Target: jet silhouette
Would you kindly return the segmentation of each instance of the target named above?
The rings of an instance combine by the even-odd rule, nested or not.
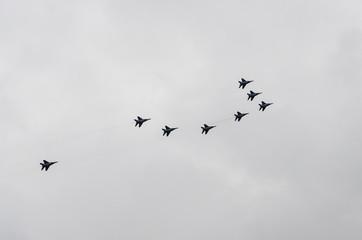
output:
[[[243,78],[241,78],[241,81],[238,81],[240,85],[239,84],[239,89],[241,86],[243,90],[245,86],[250,83],[254,81],[252,80],[248,81]]]
[[[164,127],[166,128],[161,130],[163,130],[163,137],[166,133],[166,136],[170,136],[168,135],[174,130],[179,129],[177,127],[175,128],[171,128],[167,126]]]
[[[58,162],[49,162],[45,160],[42,161],[44,162],[39,164],[42,165],[42,169],[41,170],[45,169],[46,172],[50,166]]]
[[[234,114],[235,118],[234,122],[235,121],[237,120],[239,122],[240,121],[242,117],[246,116],[246,115],[250,113],[240,113],[238,110],[237,114]]]
[[[251,92],[246,95],[248,95],[248,99],[247,100],[251,99],[249,100],[252,101],[253,101],[254,97],[260,94],[261,94],[261,92],[259,93],[254,93],[253,91],[249,91]]]
[[[274,104],[272,103],[266,103],[262,101],[260,105],[259,103],[260,109],[259,107],[259,112],[260,110],[264,111],[266,107],[269,107],[267,106]]]
[[[136,117],[138,118],[133,120],[136,122],[135,126],[136,128],[138,124],[139,127],[141,127],[143,123],[149,120],[152,120],[150,118],[148,119],[144,119],[138,116]]]
[[[205,136],[207,134],[209,130],[217,126],[209,126],[205,124],[204,123],[204,127],[200,127],[202,128],[202,134],[205,133]]]

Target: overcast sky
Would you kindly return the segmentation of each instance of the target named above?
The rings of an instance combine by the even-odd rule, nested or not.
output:
[[[143,240],[263,240],[268,239],[293,240],[362,240],[362,151],[360,145],[362,141],[361,83],[362,77],[362,4],[361,0],[227,1],[120,1],[112,0],[98,1],[0,0],[0,239],[12,240],[117,239]],[[153,118],[140,128],[135,128],[133,119],[137,116]],[[39,163],[44,159],[60,162],[43,172]],[[218,125],[207,135],[200,135],[203,123]],[[237,88],[240,77],[255,80],[244,89]],[[180,127],[168,137],[163,137],[161,127]],[[233,115],[237,111],[251,113],[239,122],[234,122]],[[263,92],[251,102],[246,100],[249,90]],[[274,102],[263,112],[258,111],[259,101]]]

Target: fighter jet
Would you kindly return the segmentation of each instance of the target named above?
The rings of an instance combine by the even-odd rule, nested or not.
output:
[[[200,128],[202,128],[202,134],[205,133],[205,136],[207,134],[209,130],[217,126],[209,126],[206,124],[203,125],[205,126]]]
[[[241,78],[241,81],[238,81],[240,85],[239,84],[239,89],[241,86],[243,90],[245,86],[250,83],[254,81],[252,80],[248,81],[243,78]]]
[[[266,103],[262,101],[260,105],[259,103],[260,109],[259,107],[259,112],[260,110],[264,111],[266,107],[269,107],[267,106],[274,104],[272,103]]]
[[[246,115],[250,113],[240,113],[238,110],[237,114],[234,114],[235,118],[236,119],[234,120],[239,122],[240,121],[242,117],[246,116]]]
[[[42,161],[44,162],[39,164],[43,166],[42,167],[41,170],[45,169],[46,172],[50,166],[58,162],[49,162],[45,160]]]
[[[150,118],[148,119],[142,119],[141,117],[137,116],[137,119],[134,119],[135,123],[136,121],[135,127],[137,127],[137,124],[140,128],[141,127],[143,123],[149,120],[152,120]]]
[[[259,93],[254,93],[253,91],[249,91],[251,92],[246,95],[248,95],[248,99],[247,100],[251,99],[249,100],[252,101],[253,101],[254,97],[260,94],[261,94],[261,92]]]
[[[167,126],[164,127],[166,128],[161,130],[163,130],[163,137],[166,133],[166,136],[170,136],[168,135],[174,130],[179,129],[177,127],[175,128],[171,128]]]

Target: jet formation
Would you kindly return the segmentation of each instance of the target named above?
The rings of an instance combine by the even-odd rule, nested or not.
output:
[[[139,126],[139,128],[147,121],[151,120],[151,118],[143,118],[139,116],[138,115],[136,119],[134,119],[135,123],[135,127]],[[241,81],[238,81],[239,85],[239,89],[240,88],[244,89],[248,84],[254,82],[254,80],[246,80],[243,78],[241,78]],[[166,125],[165,128],[162,128],[163,132],[163,136],[164,136],[168,137],[172,131],[173,131],[179,128],[177,127],[171,128]],[[46,172],[49,168],[49,167],[58,162],[49,162],[45,160],[42,161],[44,162],[39,164],[42,166],[41,170],[45,170]],[[235,120],[233,121],[236,121],[240,122],[240,120],[244,117],[250,113],[242,113],[238,111],[234,114]],[[248,99],[247,100],[253,101],[254,98],[259,95],[263,93],[261,92],[254,92],[250,90],[250,92],[246,94],[248,95]],[[202,125],[202,130],[201,134],[203,134],[207,135],[210,129],[217,127],[215,126],[209,126],[205,123],[203,127]],[[263,101],[259,104],[259,111],[263,111],[269,106],[273,104],[274,103],[267,103]]]

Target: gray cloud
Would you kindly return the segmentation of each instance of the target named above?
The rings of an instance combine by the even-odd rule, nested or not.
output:
[[[359,102],[361,49],[360,3],[356,1],[339,2],[315,1],[268,1],[186,2],[67,1],[61,2],[18,1],[0,3],[0,42],[0,114],[1,144],[0,181],[2,213],[0,217],[0,237],[6,239],[194,239],[360,239],[361,211],[360,143],[361,138]],[[41,159],[60,161],[47,172],[39,172]],[[153,118],[140,129],[134,127],[133,119],[138,115]],[[166,124],[180,128],[166,138],[162,136],[161,128]],[[256,80],[243,90],[237,88],[240,76]],[[276,103],[264,112],[258,112],[258,103],[262,100]],[[202,123],[218,125],[206,136],[200,134]],[[248,90],[264,92],[252,102],[245,101]],[[241,122],[233,122],[235,111],[250,112]]]

